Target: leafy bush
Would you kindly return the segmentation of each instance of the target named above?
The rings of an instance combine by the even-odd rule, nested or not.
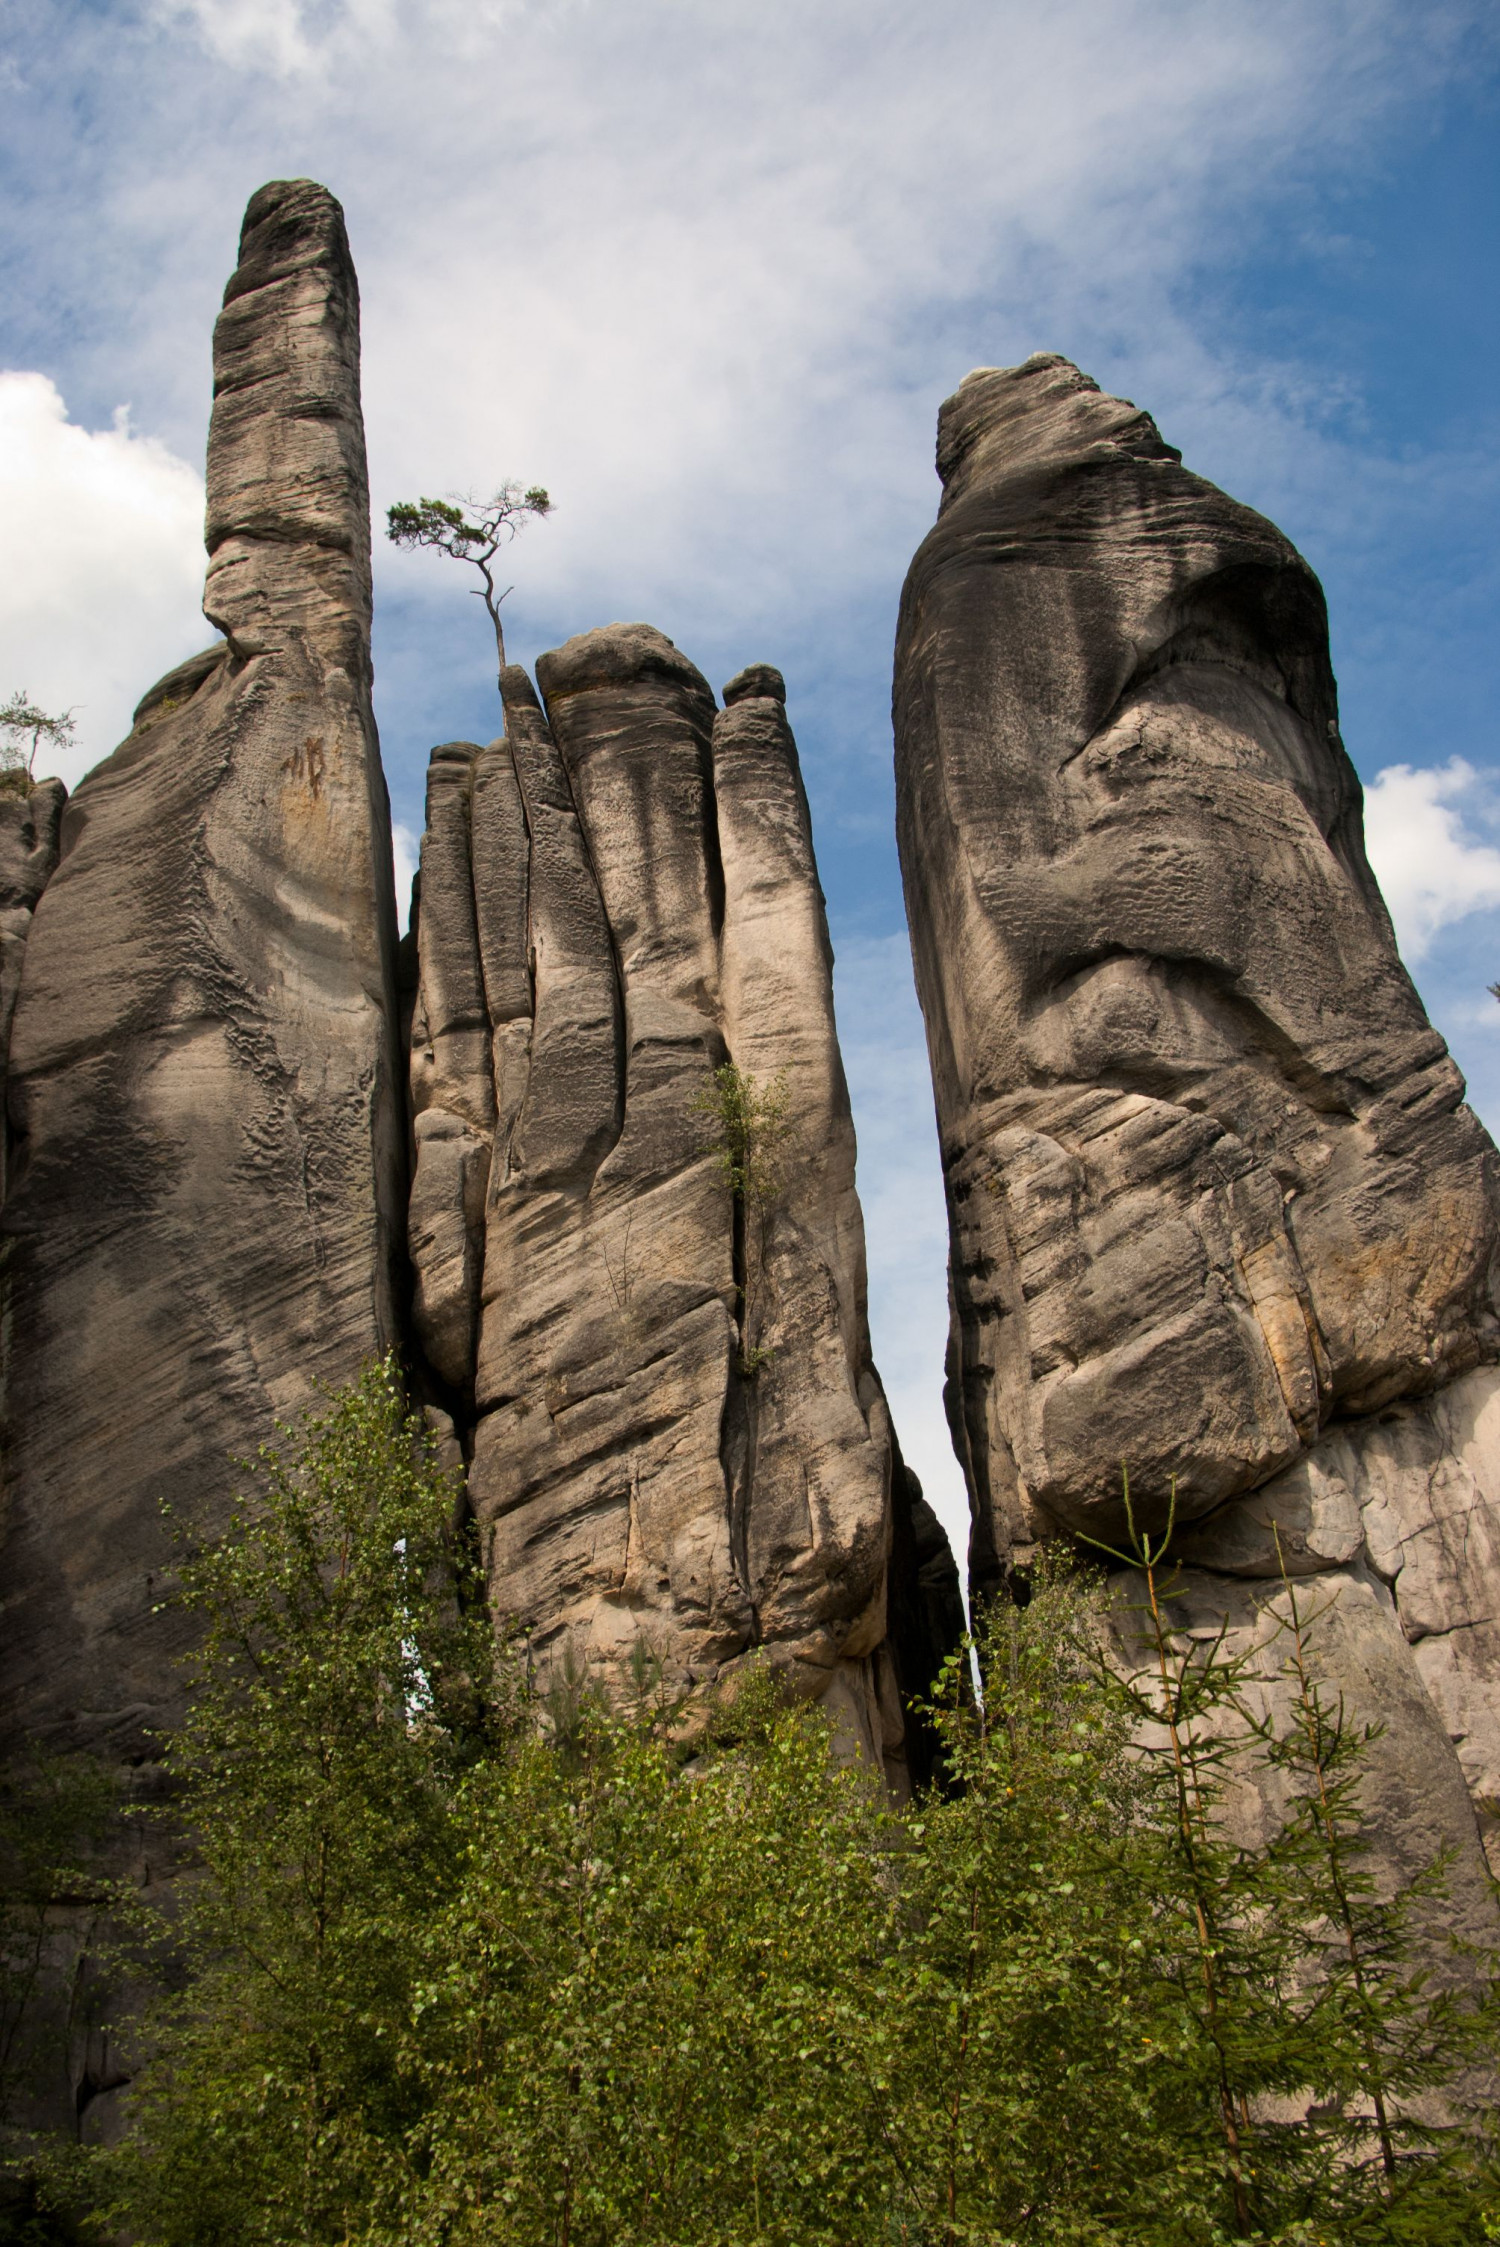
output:
[[[333,1402],[216,1545],[186,1557],[182,1588],[205,1624],[192,1717],[170,1754],[200,1861],[178,1938],[179,1994],[157,2009],[127,2145],[94,2161],[97,2219],[148,2247],[381,2241],[383,2247],[875,2247],[875,2242],[1212,2247],[1219,2241],[1482,2241],[1497,2201],[1475,2130],[1411,2123],[1405,2101],[1471,2060],[1490,2027],[1483,2008],[1426,1989],[1402,1898],[1377,1900],[1361,1870],[1356,1781],[1365,1745],[1309,1673],[1295,1689],[1301,1731],[1280,1742],[1258,1732],[1236,1663],[1173,1637],[1155,1553],[1136,1554],[1152,1661],[1123,1681],[1106,1660],[1102,1590],[1055,1562],[981,1621],[982,1701],[957,1657],[934,1688],[947,1789],[897,1810],[813,1711],[788,1707],[766,1671],[687,1725],[643,1646],[632,1692],[612,1706],[579,1684],[545,1704],[530,1692],[523,1648],[493,1648],[457,1498],[385,1365]],[[1234,1841],[1223,1812],[1238,1758],[1281,1755],[1293,1805],[1282,1832],[1254,1848]],[[1287,1660],[1307,1667],[1306,1631],[1293,1621]]]

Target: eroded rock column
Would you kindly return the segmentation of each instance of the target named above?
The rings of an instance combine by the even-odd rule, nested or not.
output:
[[[1453,1832],[1461,1763],[1483,1818],[1494,1815],[1500,1727],[1499,1611],[1495,1152],[1403,968],[1363,849],[1360,790],[1340,737],[1322,594],[1310,569],[1274,526],[1187,471],[1149,418],[1054,356],[969,376],[939,418],[942,507],[903,592],[895,681],[899,837],[952,1219],[949,1414],[972,1494],[974,1580],[983,1590],[1039,1535],[1118,1532],[1121,1460],[1147,1520],[1164,1520],[1172,1481],[1193,1570],[1183,1598],[1258,1630],[1278,1595],[1271,1519],[1329,1603],[1330,1660],[1362,1710],[1390,1723],[1386,1795],[1428,1764],[1427,1824],[1472,1855],[1474,1835]]]
[[[312,1400],[315,1380],[342,1381],[394,1337],[393,1255],[403,1217],[404,1137],[394,1035],[394,913],[387,804],[370,701],[368,504],[359,393],[358,295],[339,205],[321,186],[275,182],[252,198],[214,340],[215,397],[209,444],[206,613],[221,640],[150,690],[126,742],[79,786],[62,816],[58,865],[40,896],[24,952],[9,1048],[10,1177],[4,1215],[6,1498],[0,1573],[0,1677],[5,1725],[35,1741],[139,1758],[178,1706],[182,1620],[159,1602],[171,1551],[159,1507],[207,1527],[219,1518],[245,1455]]]
[[[417,1155],[412,1227],[422,1334],[452,1406],[473,1423],[470,1493],[485,1535],[496,1612],[524,1626],[543,1668],[620,1677],[643,1641],[678,1686],[722,1680],[763,1647],[800,1691],[825,1700],[850,1738],[903,1784],[914,1760],[901,1698],[931,1682],[956,1608],[955,1584],[907,1586],[894,1637],[888,1590],[893,1543],[909,1573],[943,1574],[926,1506],[899,1460],[869,1349],[852,1124],[833,1022],[831,958],[804,794],[779,674],[760,665],[729,684],[722,711],[695,667],[661,634],[638,624],[584,634],[537,664],[546,710],[518,668],[505,675],[506,736],[433,753],[424,859],[412,1077]],[[776,1191],[759,1212],[735,1207],[700,1102],[713,1070],[729,1060],[763,1092],[784,1071],[786,1106]],[[471,854],[467,900],[448,881],[453,837]],[[487,1172],[483,1228],[474,1224],[472,1177]],[[488,1042],[472,1024],[480,990]],[[472,1072],[487,1050],[488,1087]]]

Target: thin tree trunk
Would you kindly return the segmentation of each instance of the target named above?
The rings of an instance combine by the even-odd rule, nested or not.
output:
[[[1351,1901],[1344,1881],[1338,1834],[1327,1789],[1325,1761],[1321,1736],[1321,1714],[1307,1668],[1303,1627],[1295,1593],[1282,1563],[1282,1578],[1289,1595],[1293,1629],[1294,1661],[1298,1682],[1299,1713],[1317,1777],[1319,1814],[1327,1845],[1330,1880],[1338,1908],[1358,2000],[1366,2018],[1366,2054],[1371,2073],[1370,2094],[1374,2108],[1383,2169],[1388,2181],[1395,2179],[1397,2165],[1387,2106],[1380,2083],[1378,2059],[1368,2029],[1370,2007]],[[1280,1560],[1279,1533],[1275,1539]]]
[[[1148,1558],[1144,1565],[1163,1699],[1163,1709],[1172,1749],[1180,1831],[1189,1880],[1211,2038],[1217,2059],[1222,2124],[1231,2164],[1237,2228],[1241,2236],[1250,2236],[1251,2214],[1243,2170],[1243,2150],[1222,2038],[1210,1927],[1202,1896],[1202,1886],[1193,1834],[1194,1815],[1203,1818],[1202,1803],[1196,1772],[1185,1751],[1176,1715],[1178,1704],[1172,1688],[1167,1659],[1167,1634],[1159,1606],[1154,1567]]]

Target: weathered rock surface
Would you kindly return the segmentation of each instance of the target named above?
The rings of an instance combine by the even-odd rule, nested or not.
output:
[[[393,999],[394,915],[387,805],[370,702],[368,505],[359,399],[357,290],[338,204],[312,182],[276,182],[253,197],[214,339],[215,399],[209,445],[206,614],[224,638],[145,696],[128,740],[80,785],[62,815],[59,858],[30,922],[9,1044],[10,1181],[4,1216],[6,1482],[0,1564],[0,1710],[34,1739],[138,1757],[177,1704],[179,1620],[153,1610],[167,1549],[159,1504],[211,1524],[232,1488],[232,1456],[251,1451],[325,1379],[341,1380],[393,1337],[392,1256],[402,1217],[404,1152]],[[15,855],[46,869],[45,819],[30,837],[3,832],[3,881]]]
[[[1023,1532],[1033,1512],[1085,1524],[1111,1503],[1126,1456],[1143,1491],[1163,1499],[1172,1473],[1184,1517],[1261,1483],[1299,1457],[1327,1421],[1433,1388],[1496,1352],[1494,1151],[1401,965],[1362,846],[1359,787],[1339,739],[1322,597],[1311,571],[1275,527],[1185,470],[1148,418],[1054,358],[972,375],[943,409],[938,450],[945,499],[904,590],[896,679],[900,837],[954,1218],[955,1406],[983,1513],[998,1539]]]
[[[1281,1599],[1275,1523],[1290,1571],[1327,1603],[1326,1659],[1359,1708],[1388,1726],[1372,1782],[1398,1858],[1454,1844],[1467,1924],[1488,1905],[1467,1799],[1491,1822],[1500,1796],[1500,1393],[1494,1289],[1496,1154],[1402,966],[1362,845],[1360,787],[1340,741],[1322,595],[1312,572],[1274,526],[1187,471],[1148,418],[1054,356],[968,376],[939,419],[940,519],[914,560],[902,602],[895,681],[899,840],[935,1086],[951,1220],[950,1421],[971,1488],[975,1585],[992,1583],[1018,1548],[1063,1529],[1116,1533],[1122,1459],[1143,1516],[1161,1522],[1175,1478],[1186,1604],[1254,1644]]]
[[[3,1105],[11,1025],[20,986],[21,970],[35,907],[57,863],[59,826],[67,792],[61,781],[47,778],[22,794],[0,790],[0,1101]],[[0,1202],[4,1198],[8,1148],[8,1129],[0,1118]]]
[[[527,1626],[539,1663],[617,1674],[644,1640],[677,1685],[721,1678],[763,1646],[802,1692],[821,1697],[875,1762],[907,1769],[901,1696],[930,1682],[958,1603],[951,1558],[898,1454],[870,1356],[853,1128],[834,1026],[830,953],[803,789],[779,673],[758,665],[729,684],[721,711],[704,679],[668,640],[645,625],[616,625],[576,638],[537,664],[546,712],[520,669],[505,673],[506,734],[486,748],[453,744],[433,752],[422,863],[412,1070],[416,1160],[411,1227],[418,1335],[458,1417],[473,1420],[470,1493],[484,1532],[496,1611]],[[731,1197],[700,1101],[711,1071],[729,1059],[763,1091],[785,1070],[786,1113],[776,1189],[762,1212]],[[903,1565],[899,1627],[887,1621],[893,1543]]]
[[[1428,1693],[1388,1588],[1361,1562],[1346,1568],[1298,1576],[1295,1591],[1310,1667],[1343,1702],[1349,1723],[1382,1728],[1363,1765],[1360,1794],[1376,1865],[1386,1878],[1415,1879],[1447,1851],[1446,1892],[1434,1915],[1441,1930],[1476,1944],[1495,1945],[1500,1925],[1485,1856],[1475,1833],[1471,1800],[1440,1709]],[[1221,1640],[1226,1653],[1246,1657],[1262,1681],[1251,1697],[1283,1736],[1295,1722],[1295,1690],[1288,1676],[1291,1600],[1276,1577],[1232,1580],[1196,1566],[1173,1575],[1166,1613],[1173,1631],[1202,1645]],[[1258,1824],[1263,1838],[1281,1823],[1285,1781],[1262,1766],[1256,1792],[1241,1788],[1231,1807],[1243,1830]],[[1151,1663],[1133,1589],[1121,1586],[1116,1616],[1132,1667]]]
[[[1500,1369],[1485,1366],[1459,1378],[1433,1396],[1392,1405],[1376,1415],[1334,1423],[1302,1459],[1247,1498],[1234,1500],[1190,1528],[1175,1544],[1198,1606],[1240,1598],[1228,1578],[1249,1589],[1254,1607],[1281,1602],[1280,1565],[1297,1584],[1308,1578],[1309,1609],[1317,1613],[1331,1597],[1345,1618],[1357,1616],[1360,1641],[1379,1642],[1386,1663],[1404,1655],[1400,1707],[1422,1710],[1410,1750],[1399,1748],[1397,1716],[1368,1694],[1361,1703],[1368,1718],[1385,1722],[1393,1746],[1380,1749],[1382,1771],[1400,1750],[1413,1804],[1425,1793],[1452,1803],[1459,1780],[1465,1781],[1491,1865],[1500,1874]],[[1338,1666],[1331,1673],[1352,1692],[1354,1671]],[[1465,1823],[1445,1812],[1441,1830],[1450,1836]]]

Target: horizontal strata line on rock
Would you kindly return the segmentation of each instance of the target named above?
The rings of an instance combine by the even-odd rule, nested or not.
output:
[[[676,1315],[668,1327],[656,1329],[656,1334],[666,1337],[632,1365],[617,1380],[601,1381],[596,1385],[570,1394],[557,1407],[545,1406],[554,1426],[566,1416],[594,1403],[625,1392],[653,1369],[664,1365],[680,1354],[686,1342],[673,1338],[678,1328],[696,1319],[705,1307],[714,1302],[723,1303],[723,1296],[710,1291],[696,1303]],[[629,1317],[628,1305],[626,1311],[616,1316]]]
[[[560,1486],[569,1483],[581,1473],[619,1456],[637,1451],[657,1436],[678,1425],[688,1414],[670,1413],[639,1422],[607,1443],[573,1455],[543,1475],[528,1479],[526,1489],[516,1497],[493,1508],[489,1518],[496,1520],[507,1519]],[[589,1510],[586,1506],[578,1512],[565,1516],[556,1526],[560,1529]]]
[[[345,360],[333,353],[318,365],[284,359],[273,365],[223,369],[213,388],[213,404],[228,399],[243,399],[260,390],[269,394],[277,418],[328,418],[317,413],[299,416],[298,407],[332,407],[337,417],[359,426],[357,394],[358,368],[353,356]]]
[[[614,1488],[589,1499],[565,1515],[551,1517],[525,1535],[521,1549],[524,1555],[535,1554],[552,1543],[566,1538],[579,1526],[617,1513],[629,1507],[632,1493],[628,1485],[623,1488]]]
[[[324,530],[316,526],[285,523],[277,523],[268,528],[235,523],[221,530],[206,547],[210,560],[216,557],[227,543],[235,541],[259,547],[305,548],[309,546],[351,555],[359,555],[359,543],[352,534]]]

